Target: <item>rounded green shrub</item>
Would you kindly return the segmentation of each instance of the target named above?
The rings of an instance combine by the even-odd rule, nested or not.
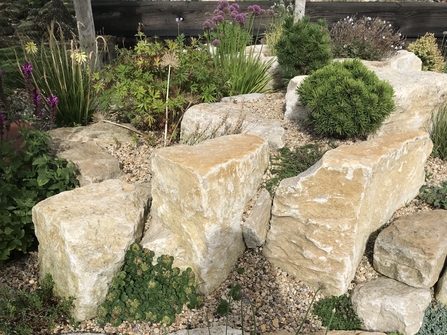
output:
[[[439,48],[438,47],[436,39],[433,33],[427,33],[414,42],[408,45],[407,50],[412,52],[422,60],[422,70],[425,71],[443,72],[445,66],[443,57]]]
[[[393,97],[394,91],[390,84],[379,79],[374,72],[367,69],[359,59],[336,62],[316,71],[305,79],[296,90],[304,106],[310,109],[308,119],[316,134],[324,136],[342,138],[364,136],[377,130],[385,119],[395,108]]]
[[[315,23],[310,23],[310,18],[306,16],[294,23],[291,16],[285,18],[282,28],[282,33],[278,41],[275,45],[275,50],[279,64],[283,72],[285,78],[292,78],[298,75],[306,75],[329,64],[332,58],[332,54],[330,42],[330,37],[325,20],[319,20]]]

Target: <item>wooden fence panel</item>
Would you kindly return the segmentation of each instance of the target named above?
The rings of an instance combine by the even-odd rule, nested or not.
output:
[[[173,37],[178,35],[178,30],[188,36],[197,36],[203,33],[202,27],[203,21],[207,18],[206,13],[210,13],[216,8],[217,2],[201,1],[111,1],[92,0],[92,8],[96,30],[103,34],[119,36],[134,36],[137,31],[138,24],[143,23],[142,30],[147,36]],[[447,30],[447,3],[395,2],[306,2],[306,13],[314,21],[320,18],[326,19],[329,27],[338,20],[350,15],[359,14],[373,17],[378,16],[392,23],[394,27],[399,28],[403,34],[409,38],[413,39],[423,35],[427,32],[434,33],[437,38],[442,38],[443,32]],[[273,1],[258,2],[264,9],[273,5]],[[238,2],[241,6],[241,10],[255,3],[253,2]],[[269,17],[263,17],[260,21],[263,27],[268,23]],[[183,21],[177,26],[176,17],[182,17]]]

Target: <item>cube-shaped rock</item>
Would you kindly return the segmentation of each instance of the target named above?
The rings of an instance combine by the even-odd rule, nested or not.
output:
[[[154,251],[157,256],[163,254],[174,256],[174,265],[182,268],[191,267],[196,275],[200,290],[204,293],[209,293],[224,281],[238,258],[245,249],[242,236],[241,221],[244,208],[249,200],[253,197],[261,184],[263,175],[268,165],[269,148],[267,141],[257,136],[245,134],[219,137],[193,146],[182,145],[164,148],[154,151],[152,158],[152,189],[151,224],[142,241],[143,247]]]
[[[443,210],[435,210],[433,211],[421,212],[401,217],[392,223],[379,234],[375,242],[374,253],[374,266],[376,270],[386,276],[397,280],[413,287],[428,288],[432,287],[438,280],[446,259],[447,253],[447,211]]]
[[[92,318],[96,315],[97,308],[104,300],[113,277],[122,267],[126,250],[133,243],[141,238],[148,206],[150,202],[150,185],[131,185],[118,180],[108,180],[101,183],[94,184],[61,193],[46,199],[33,207],[32,214],[36,235],[39,242],[38,255],[41,279],[45,274],[51,274],[55,284],[55,292],[60,296],[67,298],[71,296],[75,298],[73,315],[79,321]]]

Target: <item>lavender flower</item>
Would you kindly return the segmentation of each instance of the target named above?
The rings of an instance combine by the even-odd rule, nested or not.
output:
[[[35,108],[34,115],[38,117],[42,117],[44,113],[43,112],[41,106],[42,98],[40,92],[36,89],[34,89],[33,92],[33,103],[35,106]]]
[[[246,14],[244,13],[240,13],[236,15],[234,19],[236,23],[244,24],[246,19]]]
[[[50,121],[54,124],[56,120],[57,111],[58,101],[58,97],[53,94],[51,94],[50,97],[47,98],[46,101],[50,108]]]
[[[212,43],[213,46],[218,47],[216,46],[220,45],[221,41],[218,39],[214,39]]]
[[[1,110],[0,111],[0,138],[2,137],[3,133],[3,131],[6,119],[5,115],[3,114]]]
[[[21,67],[22,72],[25,78],[28,79],[32,75],[33,69],[30,63],[31,62],[26,61]]]

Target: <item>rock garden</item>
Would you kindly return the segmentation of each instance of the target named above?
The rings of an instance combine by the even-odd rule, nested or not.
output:
[[[444,271],[447,254],[447,202],[445,194],[447,179],[447,81],[444,43],[440,50],[430,34],[407,46],[402,35],[381,18],[346,17],[329,29],[322,20],[312,24],[306,16],[295,23],[286,6],[265,10],[256,5],[242,6],[222,0],[209,18],[204,18],[204,37],[186,42],[181,35],[174,41],[150,41],[141,33],[136,48],[118,50],[115,61],[107,65],[68,42],[56,22],[48,25],[48,44],[38,44],[32,36],[21,35],[23,58],[17,54],[17,69],[23,80],[23,88],[0,86],[0,190],[0,310],[0,331],[4,334],[42,334],[84,332],[114,334],[154,334],[203,330],[207,333],[287,333],[350,334],[442,334],[447,311],[447,276]],[[272,23],[263,39],[265,45],[249,46],[257,15],[271,13]]]

